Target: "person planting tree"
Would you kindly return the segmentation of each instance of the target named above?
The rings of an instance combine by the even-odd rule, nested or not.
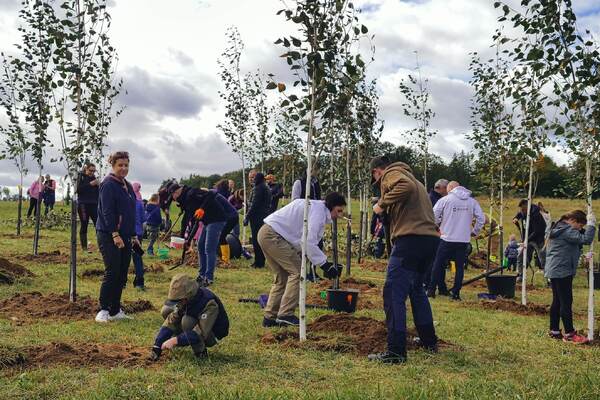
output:
[[[132,185],[125,179],[129,171],[129,152],[117,151],[108,158],[113,171],[104,179],[99,188],[98,209],[98,218],[96,227],[98,244],[105,266],[105,272],[100,291],[100,310],[96,316],[96,322],[105,322],[132,318],[125,314],[121,308],[121,296],[127,280],[127,275],[131,259],[132,243],[139,247],[140,245],[136,235],[135,225],[136,221],[136,197]]]
[[[529,266],[531,263],[535,251],[536,256],[536,264],[540,269],[544,269],[545,260],[544,247],[546,232],[546,223],[540,209],[537,205],[533,204],[531,206],[531,214],[529,220],[529,232],[527,244],[527,266]],[[526,223],[527,219],[528,200],[522,199],[519,203],[520,210],[515,216],[512,222],[520,227],[523,241],[524,239],[525,229],[522,229],[520,224]],[[522,276],[523,260],[523,256],[519,260],[519,281]]]
[[[444,275],[442,271],[450,260],[455,261],[456,269],[454,285],[450,290],[452,300],[460,300],[460,294],[466,261],[468,246],[472,237],[476,237],[484,226],[486,218],[478,202],[471,196],[471,192],[455,181],[448,183],[448,195],[438,201],[433,209],[435,220],[441,231],[441,241],[437,250],[432,272],[432,281],[427,293],[428,297],[435,297],[436,288],[440,286]]]
[[[245,227],[250,223],[252,238],[252,243],[254,250],[254,254],[255,260],[252,266],[256,268],[264,268],[265,264],[265,257],[258,241],[258,232],[264,223],[264,219],[269,215],[271,207],[271,192],[265,181],[264,173],[256,173],[253,175],[254,179],[254,184],[251,198],[251,202],[243,222]]]
[[[271,327],[285,325],[299,326],[299,320],[294,313],[299,301],[299,288],[302,258],[301,247],[304,217],[305,199],[298,199],[283,207],[266,218],[258,234],[258,241],[265,254],[267,262],[274,276],[274,280],[264,312],[263,327]],[[332,279],[340,276],[343,266],[331,264],[318,245],[324,234],[325,226],[343,215],[346,204],[345,198],[338,193],[333,192],[326,196],[325,201],[319,200],[310,200],[308,219],[308,241],[306,245],[306,251],[308,259],[313,265],[321,268],[327,278]]]
[[[393,245],[387,269],[383,293],[387,330],[387,352],[368,355],[370,360],[393,364],[405,362],[407,358],[406,345],[406,299],[410,298],[414,321],[423,347],[433,352],[437,352],[437,343],[431,307],[423,285],[426,271],[438,247],[439,236],[430,201],[425,187],[413,176],[411,168],[407,164],[400,162],[392,163],[385,157],[375,157],[370,164],[370,170],[374,180],[380,187],[381,197],[373,207],[373,211],[378,214],[386,213],[390,223],[390,234]]]
[[[573,281],[580,258],[582,246],[591,244],[594,238],[596,221],[594,214],[586,214],[580,210],[576,210],[563,215],[554,225],[551,230],[548,243],[546,262],[544,272],[546,278],[550,280],[553,298],[550,310],[550,326],[549,337],[556,339],[561,339],[566,342],[587,343],[588,339],[584,336],[578,334],[573,325],[572,309],[573,293]],[[560,329],[560,322],[562,318],[565,334],[563,335]]]
[[[88,251],[88,240],[87,236],[89,221],[91,219],[95,227],[96,226],[98,215],[99,180],[95,177],[96,167],[93,163],[88,163],[78,177],[76,190],[77,196],[77,210],[80,221],[80,229],[79,233],[82,250]]]
[[[165,320],[157,335],[149,357],[151,361],[157,361],[165,349],[170,350],[177,346],[190,346],[198,359],[204,359],[208,357],[207,347],[212,347],[229,334],[229,320],[224,306],[218,296],[208,289],[200,286],[198,282],[183,274],[176,274],[171,281],[168,294],[168,298],[161,310],[161,315]]]

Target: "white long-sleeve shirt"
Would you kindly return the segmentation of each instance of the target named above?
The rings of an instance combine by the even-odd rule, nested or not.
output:
[[[268,225],[295,248],[300,251],[302,236],[305,199],[299,199],[293,201],[264,219],[264,223]],[[319,249],[318,244],[323,237],[326,224],[332,223],[331,214],[324,201],[318,200],[310,200],[308,220],[308,233],[307,256],[313,265],[318,266],[324,264],[328,259],[321,249]]]
[[[462,186],[454,188],[447,196],[440,199],[433,208],[436,224],[440,227],[441,235],[441,239],[447,242],[469,243],[471,238],[471,233],[477,236],[485,223],[485,216],[478,202],[471,196],[471,192]],[[476,222],[472,228],[474,218]]]

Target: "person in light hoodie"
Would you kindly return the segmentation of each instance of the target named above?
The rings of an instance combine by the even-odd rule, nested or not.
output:
[[[471,195],[471,191],[463,187],[457,181],[453,181],[448,184],[448,195],[440,199],[436,204],[433,210],[436,223],[439,227],[441,232],[441,240],[433,266],[431,284],[427,294],[434,298],[436,289],[441,283],[443,269],[451,259],[455,261],[456,271],[454,285],[450,290],[452,300],[460,300],[460,292],[464,275],[464,268],[468,245],[472,237],[477,236],[485,223],[485,216],[479,204]]]

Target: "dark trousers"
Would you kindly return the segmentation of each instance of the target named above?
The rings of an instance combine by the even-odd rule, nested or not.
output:
[[[97,204],[78,204],[77,208],[80,221],[80,230],[79,232],[82,249],[86,250],[88,242],[87,237],[88,227],[90,219],[93,221],[94,226],[96,225],[97,217]]]
[[[550,310],[550,330],[557,331],[560,329],[560,320],[562,320],[565,333],[570,333],[574,331],[573,323],[572,310],[573,295],[572,290],[573,276],[569,276],[562,278],[554,278],[550,279],[552,290],[553,298]]]
[[[406,355],[406,299],[410,298],[414,322],[422,342],[426,346],[433,346],[438,342],[433,325],[433,320],[431,307],[423,286],[425,271],[429,265],[438,245],[438,239],[430,236],[410,236],[397,239],[392,250],[392,255],[389,260],[383,293],[384,303],[384,309],[386,317],[388,351],[401,355]]]
[[[509,270],[516,271],[517,269],[518,259],[516,258],[508,258],[507,270]]]
[[[263,220],[250,221],[251,232],[252,236],[252,243],[254,251],[254,255],[255,259],[254,263],[257,268],[263,268],[265,265],[265,257],[263,252],[258,241],[258,233],[260,229],[264,224]]]
[[[111,233],[101,232],[97,232],[98,245],[105,265],[105,272],[100,291],[99,303],[102,310],[108,310],[110,315],[116,315],[119,311],[121,307],[121,296],[126,283],[128,270],[131,259],[131,238],[122,238],[125,244],[124,248],[120,249],[115,245]]]
[[[32,197],[30,200],[29,207],[27,213],[27,217],[30,217],[33,213],[35,216],[34,212],[36,208],[38,203],[38,199]]]
[[[135,270],[135,277],[133,283],[134,287],[144,287],[144,274],[143,255],[138,255],[135,251],[131,251],[132,258]],[[137,238],[142,246],[142,237],[141,235]]]
[[[449,261],[455,261],[456,272],[454,282],[454,286],[450,289],[453,294],[458,296],[462,287],[462,283],[464,276],[464,267],[466,258],[468,243],[447,242],[441,239],[436,253],[435,260],[433,264],[432,277],[430,290],[435,292],[436,288],[443,290],[442,282],[445,280],[445,268]]]
[[[236,225],[239,225],[239,216],[236,215],[234,218],[230,218],[230,219],[226,221],[226,223],[221,233],[219,240],[219,245],[224,245],[228,244],[227,239],[226,239],[228,234],[232,232],[232,231]]]
[[[45,206],[45,210],[44,214],[47,215],[50,210],[51,212],[54,208],[55,202],[55,193],[53,192],[51,193],[44,194],[43,198],[43,202]]]
[[[431,262],[426,271],[424,279],[424,285],[427,290],[431,289],[435,291],[435,287],[433,286],[432,273],[435,259],[435,255],[433,255]],[[444,267],[442,270],[442,279],[438,284],[440,292],[447,292],[447,288],[445,280],[446,276],[446,270]],[[439,245],[440,238],[438,239],[438,247]]]

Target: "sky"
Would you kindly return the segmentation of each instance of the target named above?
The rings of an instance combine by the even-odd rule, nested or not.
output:
[[[107,152],[127,149],[131,155],[130,180],[141,182],[144,195],[154,192],[165,178],[222,173],[240,168],[240,160],[229,148],[217,127],[224,117],[224,107],[217,94],[220,89],[217,60],[225,47],[225,30],[231,26],[237,26],[245,43],[241,66],[245,73],[259,69],[283,80],[290,74],[285,63],[279,56],[283,50],[272,43],[291,29],[276,12],[283,7],[281,0],[109,0],[112,18],[111,41],[119,53],[118,75],[123,77],[126,93],[118,98],[125,111],[111,126]],[[469,129],[470,76],[468,70],[470,52],[490,53],[491,37],[497,26],[498,11],[493,8],[493,0],[358,0],[354,3],[363,10],[360,19],[374,36],[375,60],[369,67],[369,76],[378,80],[381,117],[386,123],[383,138],[396,144],[405,144],[401,132],[414,126],[403,114],[398,83],[414,70],[417,50],[423,75],[429,79],[432,107],[436,115],[431,127],[439,131],[430,149],[447,160],[456,152],[473,149],[465,136]],[[0,0],[0,50],[10,53],[17,38],[19,0]],[[573,0],[582,25],[600,33],[600,2],[596,0]],[[10,161],[0,161],[0,186],[15,186],[19,183],[16,170]],[[59,178],[65,174],[64,164],[49,162],[57,149],[49,149],[44,172]],[[565,155],[553,150],[549,152],[562,162],[567,162]],[[34,180],[31,173],[26,182]]]

